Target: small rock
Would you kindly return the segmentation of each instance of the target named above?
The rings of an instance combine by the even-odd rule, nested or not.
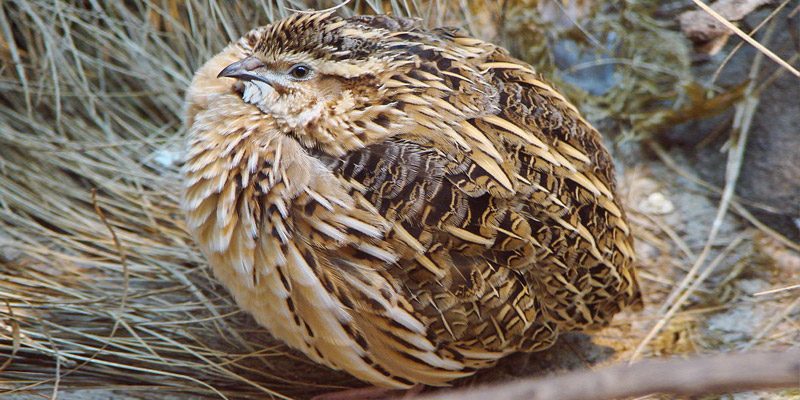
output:
[[[646,199],[639,203],[638,207],[641,211],[649,214],[660,215],[668,214],[676,210],[674,205],[662,192],[653,192]]]

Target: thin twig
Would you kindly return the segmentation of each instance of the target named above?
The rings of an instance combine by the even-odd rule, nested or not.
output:
[[[738,51],[744,46],[744,42],[739,42],[726,56],[714,72],[709,80],[709,85],[715,82],[724,68]],[[759,22],[759,24],[750,31],[747,35],[751,37],[756,33],[783,9],[791,0],[785,0],[769,13],[769,15]]]
[[[734,32],[744,40],[753,46],[768,57],[796,76],[800,78],[800,72],[770,50],[748,35],[700,0],[694,0],[692,1],[702,9],[710,14],[721,23]]]
[[[784,287],[758,292],[753,294],[754,297],[763,296],[791,290],[800,289],[800,284],[794,284],[796,285],[792,285]]]

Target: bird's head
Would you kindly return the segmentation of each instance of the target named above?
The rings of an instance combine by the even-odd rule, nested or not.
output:
[[[293,135],[305,145],[324,149],[334,153],[342,153],[372,141],[369,136],[387,134],[394,128],[405,123],[407,118],[402,112],[395,109],[387,98],[387,83],[393,74],[399,73],[412,62],[412,57],[402,51],[396,39],[397,33],[413,26],[413,21],[386,17],[363,17],[344,19],[324,12],[297,14],[271,25],[255,45],[251,54],[229,65],[219,72],[219,77],[239,79],[242,100],[255,106],[262,112],[274,118],[285,133]]]

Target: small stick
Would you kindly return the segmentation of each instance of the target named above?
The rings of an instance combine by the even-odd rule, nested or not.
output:
[[[423,400],[605,400],[658,393],[666,393],[686,396],[713,393],[796,387],[800,387],[800,349],[780,352],[758,352],[720,355],[663,361],[647,361],[628,366],[614,366],[591,371],[570,372],[554,377],[533,378],[505,383],[451,391],[417,398]]]

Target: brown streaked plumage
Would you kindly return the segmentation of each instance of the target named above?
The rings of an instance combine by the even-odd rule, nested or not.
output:
[[[406,19],[381,16],[341,19],[326,12],[297,15],[251,32],[199,69],[187,94],[188,155],[186,159],[184,204],[188,227],[218,277],[241,305],[276,336],[315,360],[379,386],[402,389],[418,383],[440,385],[488,366],[511,352],[542,350],[552,345],[559,333],[605,325],[621,309],[641,302],[632,263],[632,236],[615,189],[613,165],[597,131],[581,117],[576,108],[528,65],[509,56],[504,49],[446,28],[427,30]]]

